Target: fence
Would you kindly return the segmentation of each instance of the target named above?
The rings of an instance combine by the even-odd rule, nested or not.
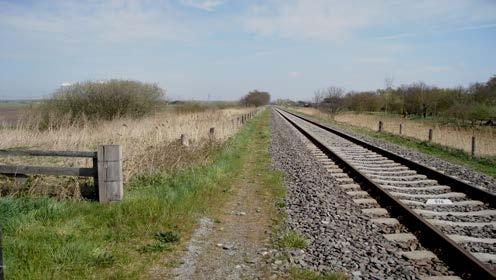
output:
[[[23,156],[46,157],[61,157],[84,158],[93,158],[93,165],[91,168],[79,167],[57,167],[35,166],[24,166],[0,165],[0,174],[4,174],[14,176],[28,174],[35,174],[65,176],[92,177],[94,180],[94,184],[98,190],[98,200],[102,203],[122,200],[123,192],[122,163],[122,147],[119,145],[101,145],[96,152],[66,151],[46,151],[24,150],[0,150],[0,156]]]
[[[476,138],[475,136],[471,136],[470,145],[470,149],[463,149],[465,150],[469,150],[472,157],[476,157]],[[426,133],[427,137],[427,142],[433,142],[434,132],[433,128],[429,128]],[[384,132],[384,125],[382,121],[378,121],[378,132]],[[399,135],[403,137],[404,136],[403,131],[403,124],[399,124],[398,133]],[[394,132],[390,132],[388,133],[393,133],[394,135]]]
[[[258,109],[255,111],[253,111],[249,113],[240,115],[240,116],[233,119],[231,121],[233,125],[244,125],[247,121],[255,116],[264,109]],[[188,134],[181,134],[180,137],[180,141],[183,146],[189,146],[190,142]],[[215,140],[215,127],[211,127],[209,130],[208,134],[208,138],[211,140]]]
[[[86,158],[90,158],[94,161],[92,168],[80,167],[57,167],[0,165],[0,174],[4,174],[12,176],[34,174],[65,176],[92,177],[98,190],[98,199],[101,203],[105,203],[122,200],[123,194],[122,149],[121,145],[101,145],[96,152],[80,151],[47,151],[25,150],[0,150],[0,157],[5,156],[57,157]],[[232,120],[235,124],[242,125],[255,116],[261,110],[257,110],[240,116]],[[188,134],[182,134],[180,138],[183,145],[189,146]],[[209,128],[209,139],[215,140],[215,127]]]

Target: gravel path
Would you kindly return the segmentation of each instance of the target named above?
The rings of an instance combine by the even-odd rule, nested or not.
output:
[[[362,214],[361,210],[344,191],[339,188],[336,179],[330,176],[326,171],[307,150],[300,134],[278,115],[273,112],[272,119],[272,144],[270,150],[273,160],[274,167],[286,173],[286,184],[288,188],[286,200],[286,210],[287,216],[286,227],[297,231],[305,235],[311,242],[309,246],[305,251],[303,259],[297,263],[302,267],[320,271],[345,271],[356,279],[418,279],[418,275],[443,275],[450,274],[447,267],[438,260],[416,262],[407,260],[399,254],[403,251],[408,250],[423,249],[416,242],[408,244],[409,248],[405,248],[405,244],[395,243],[386,240],[381,234],[391,232],[390,228],[373,223]],[[398,227],[395,232],[404,232],[404,228]]]
[[[242,172],[230,186],[225,186],[229,195],[226,202],[221,201],[217,204],[211,206],[217,208],[210,218],[204,218],[200,219],[199,225],[189,242],[185,253],[182,258],[182,265],[172,272],[176,280],[205,279],[228,279],[232,280],[243,279],[268,279],[272,274],[270,265],[266,260],[270,246],[271,220],[274,207],[272,194],[262,180],[259,160],[268,152],[260,143],[267,141],[263,134],[253,133],[253,139],[245,148],[250,153],[242,153],[241,158],[243,162]],[[258,122],[260,128],[268,124],[268,120]]]

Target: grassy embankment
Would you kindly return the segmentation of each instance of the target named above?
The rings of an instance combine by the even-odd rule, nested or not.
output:
[[[436,143],[431,143],[427,141],[417,139],[416,137],[400,136],[387,131],[380,133],[370,128],[365,127],[361,127],[347,123],[338,122],[330,118],[328,114],[313,112],[306,110],[293,110],[304,115],[315,118],[321,121],[329,123],[333,125],[352,132],[383,140],[430,155],[441,158],[450,162],[467,166],[475,170],[486,174],[490,176],[496,177],[496,157],[492,156],[480,157],[482,156],[472,157],[463,150],[449,147]],[[488,151],[492,149],[496,150],[495,144],[488,143],[486,148]],[[447,138],[451,137],[456,138],[455,132],[447,133]],[[494,143],[494,139],[490,139],[490,140]],[[375,120],[373,124],[377,124]]]
[[[89,278],[124,279],[146,278],[151,267],[163,265],[167,255],[182,245],[193,228],[199,215],[219,206],[229,193],[229,186],[239,173],[243,165],[243,153],[249,153],[247,143],[261,131],[256,130],[258,123],[268,119],[268,110],[263,114],[255,118],[216,152],[211,161],[195,165],[179,171],[158,172],[133,176],[127,184],[125,197],[122,202],[106,206],[94,202],[69,200],[61,201],[45,196],[4,197],[0,199],[0,219],[4,234],[4,251],[6,266],[6,274],[9,279],[72,279]],[[258,169],[263,175],[268,185],[280,184],[279,176],[267,173],[266,165],[271,161],[267,154],[260,164],[263,168]],[[261,135],[268,139],[266,130]],[[166,255],[163,251],[172,251]]]
[[[215,135],[217,142],[221,143],[238,131],[240,125],[234,121],[242,115],[254,110],[245,108],[213,109],[195,113],[177,112],[172,108],[165,111],[139,119],[127,118],[119,118],[109,121],[89,122],[83,126],[72,124],[68,124],[55,129],[43,129],[21,124],[12,129],[0,129],[0,149],[18,149],[95,151],[100,144],[119,144],[123,146],[124,166],[124,178],[126,182],[138,172],[159,169],[165,169],[170,170],[179,169],[194,161],[198,162],[209,158],[208,132],[211,127],[215,127]],[[86,183],[72,178],[57,178],[53,180],[52,176],[35,176],[29,179],[29,186],[17,186],[8,181],[5,185],[5,180],[0,177],[0,190],[2,194],[22,193],[55,195],[61,198],[78,197],[78,185]],[[0,157],[0,164],[17,165],[70,166],[91,167],[91,160],[67,158],[25,157]],[[178,140],[181,134],[187,134],[191,142],[190,147],[186,148],[179,144]]]

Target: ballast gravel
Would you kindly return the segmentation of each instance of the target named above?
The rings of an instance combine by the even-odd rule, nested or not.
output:
[[[339,187],[337,181],[332,177],[325,170],[309,152],[306,148],[299,133],[274,111],[271,120],[272,140],[270,150],[274,168],[285,173],[285,183],[287,187],[287,194],[285,200],[285,210],[287,217],[284,226],[286,230],[294,230],[302,234],[311,241],[309,246],[303,250],[303,256],[297,260],[297,264],[303,268],[324,272],[333,272],[342,271],[347,273],[354,279],[417,279],[421,276],[434,275],[453,275],[440,260],[424,261],[411,261],[404,258],[400,253],[406,250],[423,250],[421,246],[413,243],[409,245],[387,241],[382,234],[391,232],[391,228],[373,223],[361,212],[361,208]],[[394,232],[406,232],[400,225]]]
[[[338,127],[331,124],[327,123],[325,124],[339,131],[341,131],[356,137],[371,144],[395,153],[422,164],[443,172],[448,175],[456,177],[460,179],[465,180],[476,186],[484,188],[492,192],[496,193],[496,177],[492,177],[473,170],[467,167],[448,162],[442,159],[419,152],[409,149],[400,146],[380,139],[377,139],[357,133],[349,129]],[[322,123],[321,121],[316,120],[317,122]]]

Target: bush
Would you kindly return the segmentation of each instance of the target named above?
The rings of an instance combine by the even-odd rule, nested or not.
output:
[[[118,117],[129,117],[138,118],[154,112],[162,101],[166,92],[155,84],[151,84],[127,80],[110,80],[103,82],[94,82],[90,81],[78,83],[72,85],[59,88],[50,98],[43,101],[40,108],[43,115],[44,121],[50,124],[54,120],[68,117],[72,123],[81,119],[96,120],[111,120]]]
[[[257,107],[269,104],[270,100],[270,94],[267,92],[260,91],[256,90],[250,92],[245,96],[241,99],[240,103],[246,106],[255,106]]]

